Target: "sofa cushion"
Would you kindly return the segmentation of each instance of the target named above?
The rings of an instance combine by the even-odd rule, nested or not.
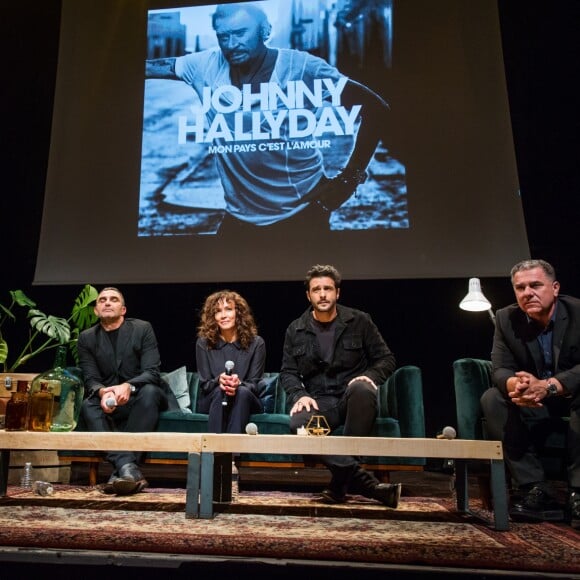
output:
[[[167,373],[162,373],[162,378],[166,380],[175,396],[181,410],[186,413],[191,413],[191,401],[188,381],[186,367],[184,366]]]
[[[263,412],[269,414],[275,412],[276,402],[276,387],[279,374],[275,373],[261,379],[258,384],[258,390],[257,394],[261,401],[263,406]]]

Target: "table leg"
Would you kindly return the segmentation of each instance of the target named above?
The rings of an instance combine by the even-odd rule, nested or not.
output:
[[[214,452],[201,452],[200,491],[200,510],[199,517],[203,519],[209,519],[213,517],[213,490],[214,468]]]
[[[188,453],[188,461],[186,487],[186,503],[185,512],[186,518],[199,518],[199,503],[200,481],[200,453]]]
[[[508,506],[508,501],[507,488],[505,478],[505,465],[503,460],[491,460],[491,486],[495,524],[495,528],[499,531],[505,531],[509,530]]]
[[[7,489],[9,469],[10,457],[10,450],[2,450],[0,458],[0,497],[5,497],[7,494]]]
[[[213,494],[214,501],[224,503],[230,503],[232,500],[232,453],[216,453],[214,456],[214,471]]]
[[[469,511],[468,483],[467,462],[466,460],[458,459],[455,462],[455,483],[457,499],[457,508],[459,512],[465,513]]]

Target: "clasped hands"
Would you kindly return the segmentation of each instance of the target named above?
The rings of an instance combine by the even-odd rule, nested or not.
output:
[[[544,405],[540,402],[547,396],[546,387],[546,380],[539,379],[530,373],[523,371],[515,372],[515,377],[508,378],[508,394],[512,402],[518,406],[527,407],[541,407]]]
[[[237,374],[233,374],[229,375],[223,372],[219,377],[219,386],[222,391],[228,396],[235,396],[237,390],[241,382]]]

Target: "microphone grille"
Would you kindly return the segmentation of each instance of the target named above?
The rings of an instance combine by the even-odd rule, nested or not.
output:
[[[445,439],[455,439],[457,434],[455,428],[454,428],[450,426],[443,427],[442,434]]]
[[[258,433],[258,428],[256,424],[252,422],[247,424],[245,430],[248,435],[257,435]]]
[[[233,361],[229,360],[225,362],[225,369],[228,371],[234,370],[233,369],[235,365],[235,364]]]

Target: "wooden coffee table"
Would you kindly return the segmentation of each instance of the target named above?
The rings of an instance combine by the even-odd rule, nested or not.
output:
[[[457,510],[463,513],[469,513],[468,480],[468,462],[475,460],[488,461],[490,466],[495,529],[502,531],[509,530],[507,493],[502,445],[499,441],[429,439],[425,438],[404,438],[325,436],[205,434],[204,434],[201,438],[200,491],[199,514],[188,513],[188,517],[210,518],[214,516],[214,501],[225,502],[231,501],[231,454],[246,453],[281,453],[311,455],[335,455],[409,457],[451,459],[455,460],[456,474]]]

